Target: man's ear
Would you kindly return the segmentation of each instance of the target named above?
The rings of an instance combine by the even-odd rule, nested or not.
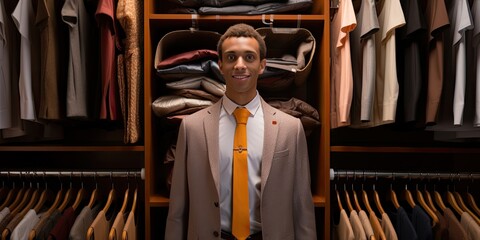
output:
[[[266,67],[266,59],[262,59],[260,63],[261,68],[260,69],[259,74],[263,74],[264,71]]]
[[[223,75],[222,66],[222,61],[219,59],[217,63],[219,67],[219,69],[222,75]]]

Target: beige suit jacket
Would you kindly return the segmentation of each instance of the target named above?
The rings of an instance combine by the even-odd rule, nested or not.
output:
[[[261,203],[260,208],[262,224],[262,234],[264,240],[299,239],[303,240],[316,239],[314,207],[311,194],[309,162],[305,134],[300,120],[269,106],[262,98],[262,106],[264,113],[264,141],[261,171]],[[176,154],[170,198],[169,210],[166,227],[165,239],[169,240],[188,239],[220,239],[220,219],[219,196],[220,183],[219,158],[219,117],[222,104],[221,100],[211,106],[185,118],[180,126],[176,150]]]

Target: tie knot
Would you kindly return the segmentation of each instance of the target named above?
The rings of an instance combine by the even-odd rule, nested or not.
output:
[[[235,117],[237,124],[246,124],[250,113],[248,110],[248,109],[241,107],[237,107],[233,113]]]

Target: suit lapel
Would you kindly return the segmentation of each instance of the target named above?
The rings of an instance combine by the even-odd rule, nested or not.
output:
[[[217,191],[217,193],[220,193],[220,189],[219,158],[219,141],[218,139],[219,135],[219,131],[218,126],[221,104],[222,100],[221,99],[216,103],[208,110],[208,114],[204,119],[204,133],[206,137],[207,148],[208,150],[208,155],[211,171]]]
[[[278,131],[278,127],[279,123],[277,119],[276,112],[277,110],[269,105],[262,99],[262,106],[264,114],[264,141],[262,161],[261,180],[261,189],[264,189],[271,169],[275,147],[277,139]]]
[[[261,178],[261,189],[264,189],[267,180],[271,169],[278,133],[278,128],[279,122],[276,115],[277,110],[269,105],[262,99],[261,101],[264,114],[264,142],[262,159]],[[218,125],[222,101],[221,99],[210,108],[207,115],[204,119],[203,122],[207,145],[209,161],[212,175],[214,180],[217,191],[217,193],[220,193],[219,155],[219,139],[218,141],[219,132]]]

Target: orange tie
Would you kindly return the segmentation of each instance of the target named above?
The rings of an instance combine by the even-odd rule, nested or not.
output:
[[[248,176],[247,145],[246,126],[248,118],[250,114],[246,108],[237,108],[233,113],[236,119],[237,124],[236,127],[234,140],[233,163],[233,195],[232,200],[233,204],[232,213],[232,233],[237,239],[242,240],[246,239],[250,235],[249,208]]]

